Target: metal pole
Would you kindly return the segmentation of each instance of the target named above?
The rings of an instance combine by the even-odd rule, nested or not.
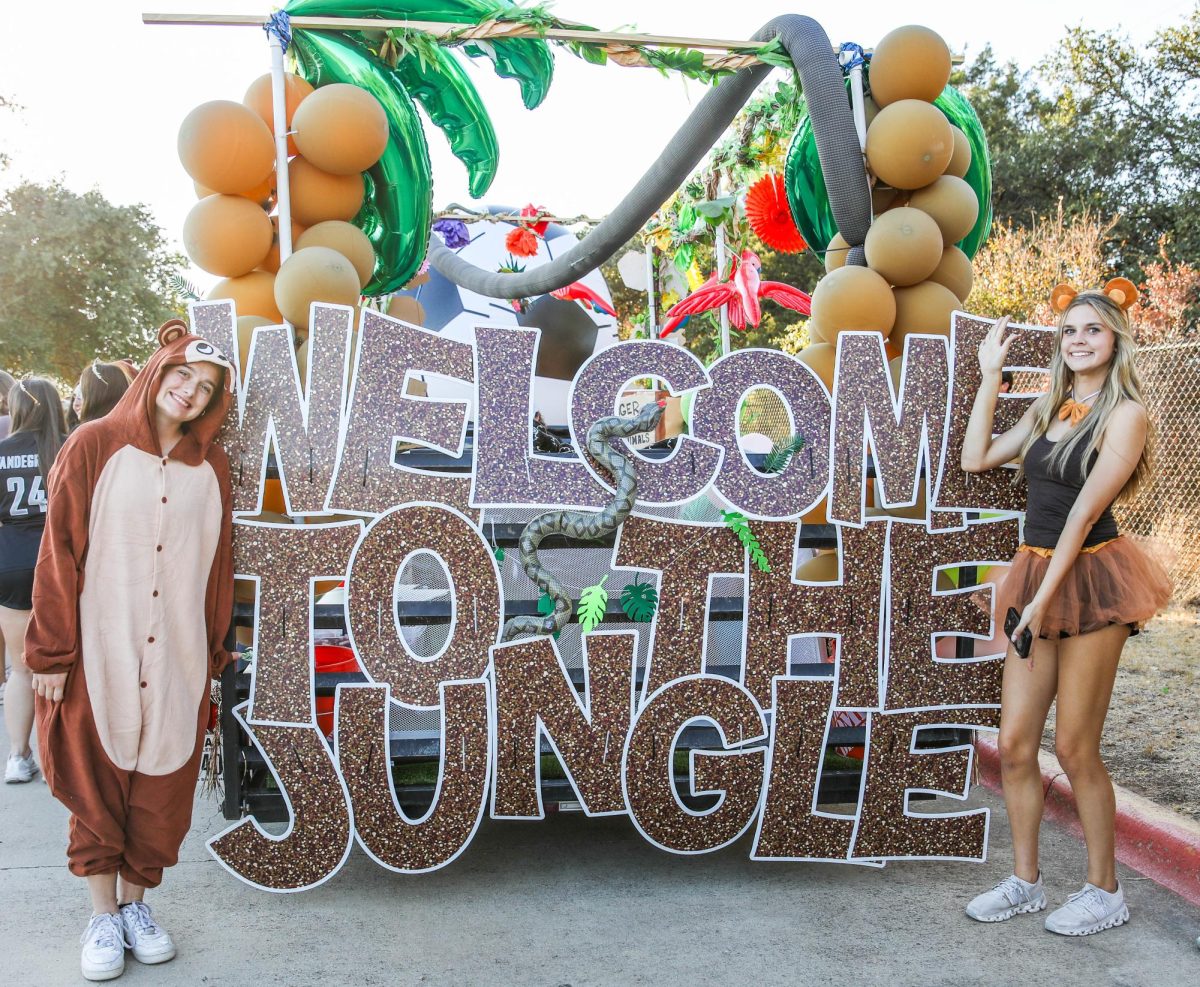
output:
[[[276,178],[278,213],[277,218],[281,265],[293,253],[288,166],[288,131],[286,119],[286,96],[283,46],[277,34],[273,31],[268,33],[271,52],[271,71],[274,132],[276,148]]]
[[[654,245],[646,242],[646,250],[647,300],[648,305],[647,324],[647,339],[657,339],[656,313],[655,306],[655,272]]]
[[[723,222],[717,229],[715,240],[715,251],[718,279],[724,278],[726,257],[725,246],[725,227]],[[731,344],[727,306],[723,305],[719,309],[721,344],[721,356],[726,355],[731,352]]]

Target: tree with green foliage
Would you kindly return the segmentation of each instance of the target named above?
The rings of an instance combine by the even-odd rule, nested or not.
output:
[[[179,299],[169,287],[169,279],[186,261],[171,251],[148,209],[144,205],[116,206],[94,190],[78,196],[57,182],[43,185],[25,181],[0,197],[0,365],[12,372],[49,374],[70,382],[93,357],[142,359],[152,353],[157,326],[180,311]]]
[[[998,222],[1023,226],[1056,215],[1060,199],[1067,217],[1088,215],[1115,219],[1109,261],[1112,269],[1137,280],[1147,266],[1159,260],[1165,235],[1178,257],[1193,258],[1200,254],[1200,108],[1196,87],[1200,80],[1200,3],[1180,25],[1159,30],[1144,48],[1116,31],[1098,31],[1082,27],[1071,29],[1052,55],[1031,72],[1023,72],[1012,62],[999,66],[989,46],[951,82],[962,87],[983,122],[991,150],[994,175],[994,206]]]

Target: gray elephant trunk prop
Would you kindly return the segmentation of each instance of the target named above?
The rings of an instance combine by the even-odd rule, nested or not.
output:
[[[430,236],[429,263],[451,282],[490,298],[533,297],[571,284],[602,265],[633,236],[684,181],[719,138],[771,68],[761,65],[745,69],[721,81],[702,99],[658,159],[606,219],[573,248],[550,263],[522,273],[503,274],[475,267],[447,249],[436,234]],[[859,141],[840,69],[827,34],[813,18],[800,15],[783,15],[771,21],[753,35],[756,42],[765,43],[778,37],[790,55],[799,76],[808,107],[831,208],[839,230],[851,246],[847,263],[864,265],[862,246],[871,221],[871,198]]]

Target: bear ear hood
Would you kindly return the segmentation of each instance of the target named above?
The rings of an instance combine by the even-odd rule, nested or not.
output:
[[[208,341],[189,332],[186,323],[173,318],[157,331],[160,347],[134,379],[108,418],[113,424],[125,429],[132,444],[156,455],[161,455],[156,424],[156,400],[164,376],[172,367],[201,362],[212,363],[223,370],[223,385],[214,395],[203,413],[185,426],[184,436],[170,453],[171,457],[195,466],[203,461],[222,426],[227,412],[233,401],[234,370],[229,358]]]

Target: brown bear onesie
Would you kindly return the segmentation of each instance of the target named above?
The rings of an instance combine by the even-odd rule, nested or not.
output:
[[[108,417],[79,426],[63,447],[49,476],[47,522],[35,574],[32,615],[25,642],[25,659],[34,673],[68,673],[62,702],[37,698],[37,727],[43,768],[52,793],[71,811],[68,868],[79,877],[117,872],[129,883],[152,888],[161,882],[163,868],[174,864],[191,821],[193,798],[210,704],[208,681],[231,660],[223,646],[232,610],[231,492],[227,456],[214,440],[232,401],[230,369],[225,370],[225,384],[201,416],[185,425],[183,438],[163,457],[155,424],[155,403],[164,373],[174,365],[201,362],[230,366],[216,349],[174,319],[159,330],[160,347]]]

